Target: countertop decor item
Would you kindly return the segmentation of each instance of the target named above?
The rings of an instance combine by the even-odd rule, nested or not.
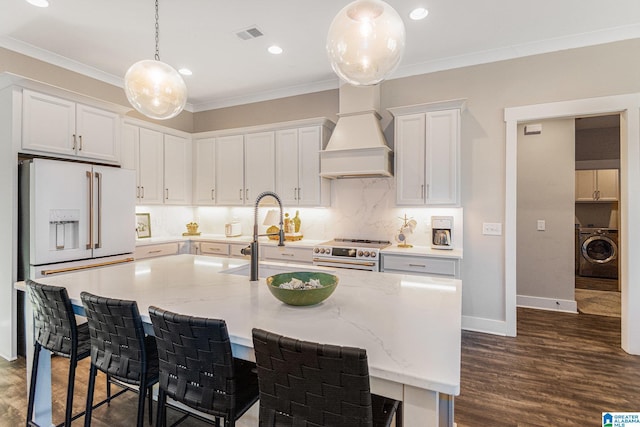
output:
[[[136,234],[137,238],[151,238],[150,214],[148,213],[136,213]]]
[[[161,120],[167,119],[177,116],[183,109],[186,104],[187,96],[187,90],[185,82],[177,71],[169,65],[160,61],[159,48],[158,0],[155,0],[155,59],[138,61],[131,66],[126,73],[124,79],[125,93],[130,104],[141,113],[150,118]]]
[[[201,234],[198,230],[199,225],[198,224],[194,222],[189,222],[191,223],[186,224],[187,232],[182,234],[184,235],[182,236],[196,236]]]
[[[279,300],[289,305],[300,306],[306,306],[318,304],[326,299],[333,293],[337,286],[339,281],[338,277],[332,274],[321,272],[302,272],[296,272],[282,273],[267,277],[266,282],[271,293]]]
[[[408,235],[413,233],[414,230],[418,223],[412,218],[407,218],[406,213],[404,216],[399,218],[404,221],[403,222],[399,230],[399,233],[394,237],[398,243],[397,247],[404,248],[411,248],[414,246],[408,243],[407,244],[407,239]]]

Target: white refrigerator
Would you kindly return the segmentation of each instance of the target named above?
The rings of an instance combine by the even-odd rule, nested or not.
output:
[[[34,279],[48,275],[130,261],[135,247],[135,171],[115,167],[37,158],[21,162],[20,167],[20,238],[21,262],[24,276]]]

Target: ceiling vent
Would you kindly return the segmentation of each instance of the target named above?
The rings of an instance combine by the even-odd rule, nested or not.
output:
[[[253,26],[236,32],[236,36],[242,40],[248,40],[260,37],[264,35],[262,31],[257,28],[258,27]]]

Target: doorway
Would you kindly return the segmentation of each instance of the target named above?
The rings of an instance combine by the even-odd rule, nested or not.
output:
[[[620,157],[620,116],[616,114],[608,115],[581,117],[575,119],[575,177],[576,183],[575,206],[575,294],[578,313],[620,317],[621,313],[618,261],[620,257],[619,234],[619,208],[620,198],[619,179]]]
[[[507,335],[515,336],[517,332],[516,312],[517,286],[517,158],[518,124],[538,120],[580,117],[594,115],[620,114],[621,122],[621,164],[620,187],[622,198],[620,205],[620,242],[621,249],[620,270],[622,341],[622,348],[630,354],[640,354],[640,310],[632,310],[631,307],[640,307],[640,264],[629,260],[640,259],[640,223],[632,219],[640,217],[640,194],[632,189],[640,187],[640,93],[616,96],[569,101],[510,108],[505,109],[506,134],[505,225],[505,319]]]

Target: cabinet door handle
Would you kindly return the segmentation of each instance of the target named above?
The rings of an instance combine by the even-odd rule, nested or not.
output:
[[[242,198],[243,192],[241,188],[239,191],[239,200],[243,200],[243,196]]]
[[[136,186],[136,198],[140,198],[140,187],[138,186]]]
[[[75,152],[77,145],[77,139],[76,134],[74,134],[72,135],[73,139],[73,146],[72,148]]]
[[[214,191],[216,190],[212,189],[211,190],[211,199],[214,200],[215,200]]]
[[[78,140],[79,138],[79,151],[81,151],[83,147],[82,139],[82,135],[79,135]]]
[[[150,254],[160,253],[163,251],[161,250],[152,250],[147,253]]]
[[[421,191],[420,195],[421,199],[425,199],[425,186],[423,183],[421,186]]]
[[[295,254],[287,253],[281,253],[281,256],[293,257],[294,255]]]
[[[249,200],[249,189],[245,189],[245,201],[248,200]]]
[[[411,264],[410,262],[409,267],[413,267],[426,268],[426,265],[418,264]]]
[[[297,189],[297,200],[301,200],[301,189],[299,186]]]
[[[145,197],[144,186],[139,187],[141,188],[141,199],[143,199]]]
[[[169,197],[168,188],[166,188],[165,191],[165,199],[167,199],[168,201]]]

